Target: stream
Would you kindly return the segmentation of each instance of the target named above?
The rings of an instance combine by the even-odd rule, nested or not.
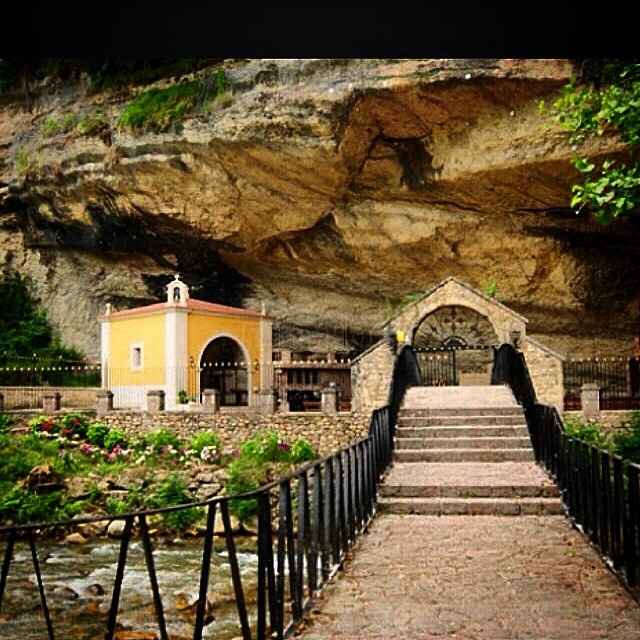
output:
[[[38,554],[56,640],[93,640],[104,637],[119,549],[119,541],[101,541],[79,546],[51,543],[38,544]],[[153,551],[159,586],[164,606],[167,629],[172,639],[192,638],[202,554],[202,540],[161,546]],[[29,549],[25,542],[17,542],[15,548],[0,617],[0,640],[44,640],[47,635]],[[142,545],[133,539],[130,544],[120,601],[118,628],[140,632],[158,632]],[[241,636],[227,551],[214,551],[208,591],[214,618],[204,627],[204,637],[228,640]],[[237,552],[250,625],[254,626],[257,572],[257,557],[255,553]]]

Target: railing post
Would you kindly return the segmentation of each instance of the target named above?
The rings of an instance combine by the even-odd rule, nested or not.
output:
[[[627,580],[630,586],[635,586],[637,582],[637,566],[638,560],[637,537],[638,521],[640,506],[640,493],[638,467],[632,464],[628,468],[628,507],[625,513],[625,524],[624,547],[625,565]]]
[[[591,516],[591,521],[592,539],[595,544],[600,544],[600,515],[601,505],[600,501],[601,495],[600,474],[599,453],[597,447],[591,447],[589,463],[591,482],[591,505],[592,509]]]
[[[624,529],[625,513],[623,466],[622,460],[618,457],[614,455],[613,460],[613,490],[612,513],[613,526],[612,533],[612,559],[614,564],[614,568],[621,569],[623,559],[622,542]]]
[[[608,452],[601,450],[600,455],[601,498],[600,503],[600,546],[603,554],[610,555],[611,496],[611,483],[610,460]]]

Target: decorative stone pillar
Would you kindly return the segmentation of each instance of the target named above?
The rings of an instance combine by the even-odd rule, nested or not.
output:
[[[113,402],[114,394],[110,390],[106,389],[100,389],[96,394],[96,410],[98,415],[103,414],[108,412],[113,411]]]
[[[160,412],[165,410],[165,394],[164,390],[151,390],[147,392],[147,411],[154,413]]]
[[[584,383],[581,388],[581,397],[582,411],[584,418],[588,420],[592,419],[597,420],[600,416],[600,387],[595,383]]]
[[[321,411],[326,414],[333,415],[337,414],[338,402],[338,397],[337,389],[334,382],[330,382],[328,387],[325,387],[321,392]]]
[[[276,405],[276,394],[274,390],[261,390],[258,395],[258,410],[260,414],[269,415],[275,413]]]
[[[61,406],[61,394],[58,392],[51,393],[46,393],[43,397],[43,409],[44,413],[52,413],[60,410]]]
[[[208,413],[219,413],[220,409],[220,393],[218,389],[204,389],[202,393],[203,401],[202,406],[203,412]]]

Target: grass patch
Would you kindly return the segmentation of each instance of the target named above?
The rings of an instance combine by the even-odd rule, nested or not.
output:
[[[98,110],[82,116],[76,125],[75,130],[79,135],[88,137],[93,136],[99,136],[108,131],[110,127],[109,122],[105,114],[102,111]]]
[[[68,113],[59,118],[51,116],[46,119],[42,125],[40,130],[43,137],[47,138],[62,134],[68,133],[74,129],[78,120],[77,115],[72,113]]]
[[[16,152],[14,158],[14,168],[17,174],[22,177],[26,177],[27,175],[35,173],[39,167],[38,159],[35,157],[24,148],[19,148]]]
[[[217,97],[223,95],[228,92],[228,81],[223,70],[219,70],[214,74],[198,80],[181,82],[166,88],[154,88],[141,93],[129,102],[121,114],[118,123],[118,127],[136,132],[149,131],[165,132],[181,121],[188,115],[199,109],[203,109]]]

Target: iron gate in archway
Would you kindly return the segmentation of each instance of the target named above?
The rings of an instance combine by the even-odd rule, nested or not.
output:
[[[419,347],[415,349],[423,385],[430,386],[457,386],[461,384],[490,384],[490,368],[493,361],[493,347],[489,345],[469,345],[457,343],[451,343],[436,347]]]

